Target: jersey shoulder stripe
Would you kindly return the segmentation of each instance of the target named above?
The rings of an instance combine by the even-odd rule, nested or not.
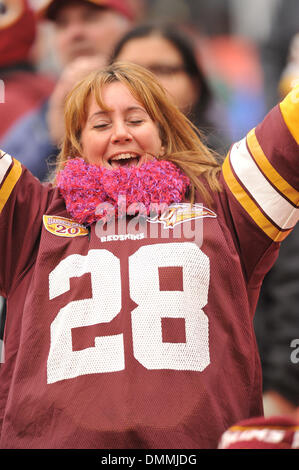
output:
[[[1,150],[0,159],[0,213],[1,213],[13,190],[22,173],[22,168],[20,162],[11,157],[10,155],[2,151]]]
[[[281,230],[273,223],[269,220],[253,198],[250,195],[238,180],[234,173],[233,169],[231,165],[230,159],[227,157],[224,162],[222,170],[223,172],[224,179],[229,189],[239,203],[265,234],[274,241],[280,242],[285,239],[291,230]]]
[[[272,185],[291,203],[296,206],[298,206],[299,196],[299,192],[294,188],[280,175],[267,158],[260,144],[257,139],[255,128],[248,133],[247,138],[247,142],[248,148],[251,154],[259,168]]]
[[[281,229],[290,229],[294,227],[299,217],[299,209],[285,199],[276,188],[273,187],[260,169],[256,164],[252,155],[248,150],[246,139],[243,139],[238,145],[233,146],[230,155],[230,160],[236,175],[246,189],[251,195],[258,205],[273,223]],[[299,194],[298,192],[297,199]]]

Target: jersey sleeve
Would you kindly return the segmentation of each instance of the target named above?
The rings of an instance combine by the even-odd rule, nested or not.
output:
[[[283,416],[259,417],[252,418],[242,421],[231,427],[221,436],[217,449],[299,449],[299,424],[295,417],[287,416]]]
[[[0,261],[0,295],[8,297],[10,290],[16,286],[19,278],[32,263],[37,249],[40,234],[42,219],[42,215],[46,209],[50,194],[50,185],[44,185],[36,178],[18,161],[6,153],[0,150]]]
[[[265,274],[275,260],[267,261],[265,255],[270,248],[274,249],[279,247],[279,243],[284,240],[296,224],[299,218],[299,89],[298,85],[285,99],[272,110],[258,126],[250,131],[244,139],[234,144],[224,162],[222,169],[222,182],[233,229],[245,268],[248,280],[252,277],[257,264],[263,260]]]

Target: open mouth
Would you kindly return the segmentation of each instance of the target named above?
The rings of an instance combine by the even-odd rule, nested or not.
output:
[[[108,162],[111,166],[112,168],[129,167],[137,166],[139,164],[141,157],[140,155],[128,153],[123,153],[114,156],[108,160]]]

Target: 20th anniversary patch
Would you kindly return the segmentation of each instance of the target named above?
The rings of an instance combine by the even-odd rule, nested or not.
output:
[[[43,221],[44,225],[47,231],[57,236],[71,238],[80,236],[84,236],[88,235],[88,229],[83,225],[79,224],[79,223],[67,218],[57,216],[43,215]]]

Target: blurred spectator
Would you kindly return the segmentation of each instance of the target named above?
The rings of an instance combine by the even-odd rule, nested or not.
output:
[[[31,172],[41,180],[47,179],[51,163],[55,161],[61,134],[63,134],[63,120],[62,111],[64,98],[75,82],[96,67],[102,66],[106,61],[115,42],[131,25],[134,15],[131,9],[129,0],[51,0],[46,6],[43,13],[43,17],[51,21],[54,26],[55,45],[60,62],[64,67],[60,78],[50,99],[39,108],[18,123],[1,143],[1,148],[24,163]],[[50,135],[49,122],[55,127]]]
[[[201,132],[204,139],[209,147],[222,155],[228,150],[228,138],[224,124],[226,121],[224,111],[214,97],[191,40],[184,32],[180,30],[178,24],[156,23],[139,24],[123,36],[116,46],[111,61],[129,61],[145,67],[155,74],[181,111],[185,113]]]
[[[62,66],[69,64],[78,57],[87,56],[103,55],[104,60],[108,58],[109,53],[113,49],[114,45],[129,27],[133,16],[129,0],[51,0],[48,5],[44,14],[46,18],[53,22],[55,34],[54,39],[54,46]]]
[[[31,52],[36,36],[36,25],[37,21],[34,10],[29,5],[28,0],[0,0],[0,77],[2,81],[3,89],[3,100],[0,100],[0,138],[2,141],[15,123],[43,103],[52,91],[54,84],[54,80],[36,71],[31,56]]]

